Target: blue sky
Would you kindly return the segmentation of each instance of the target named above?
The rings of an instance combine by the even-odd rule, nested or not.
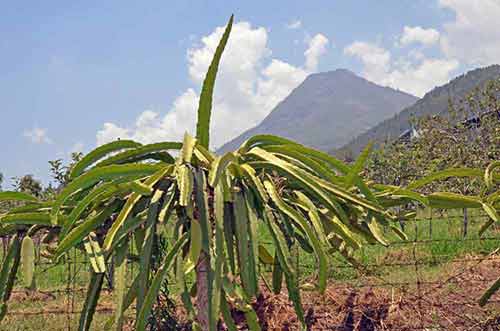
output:
[[[496,0],[383,0],[379,1],[203,1],[94,1],[0,2],[0,104],[2,116],[0,127],[0,169],[9,184],[9,177],[30,174],[48,182],[48,159],[67,158],[71,150],[87,151],[100,143],[120,137],[129,137],[145,142],[178,139],[185,129],[192,130],[197,95],[202,77],[224,24],[232,12],[236,17],[236,24],[222,64],[215,97],[214,112],[215,147],[260,121],[275,105],[312,72],[347,68],[373,81],[419,95],[471,68],[490,64],[500,57],[499,34],[496,23],[500,17],[500,2]]]

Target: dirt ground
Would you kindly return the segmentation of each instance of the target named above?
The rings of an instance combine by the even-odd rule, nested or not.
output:
[[[477,300],[491,281],[500,275],[500,263],[499,259],[482,261],[479,265],[476,259],[471,259],[471,261],[449,270],[449,275],[442,275],[437,282],[423,282],[417,285],[398,288],[388,287],[370,286],[370,278],[364,281],[362,286],[348,286],[344,284],[331,283],[324,295],[313,292],[304,292],[303,299],[308,330],[356,331],[409,330],[457,330],[500,331],[500,296],[498,292],[483,309],[477,305]],[[267,291],[254,305],[265,330],[300,330],[293,308],[287,299],[286,292],[276,296]]]
[[[330,283],[324,295],[313,292],[303,292],[302,299],[307,320],[308,330],[357,331],[416,330],[455,330],[500,331],[500,296],[498,292],[483,309],[477,305],[477,300],[490,283],[500,275],[500,258],[481,260],[471,257],[469,261],[451,265],[433,281],[424,281],[414,284],[397,286],[397,282],[381,286],[380,279],[374,276],[366,277],[354,285],[334,282]],[[282,331],[299,330],[299,325],[292,306],[288,300],[286,290],[279,295],[275,295],[263,287],[261,296],[253,304],[264,330],[278,330]],[[12,299],[21,305],[25,301],[42,301],[45,308],[52,313],[57,309],[64,310],[53,294],[47,293],[16,293]],[[96,310],[109,316],[113,311],[111,293],[105,293]],[[233,316],[240,330],[247,330],[242,312],[233,311]],[[24,318],[29,318],[30,310],[23,310]],[[220,323],[220,331],[226,331],[224,323]],[[181,330],[189,330],[187,325]],[[184,314],[180,313],[180,321]],[[130,327],[134,321],[129,321]]]

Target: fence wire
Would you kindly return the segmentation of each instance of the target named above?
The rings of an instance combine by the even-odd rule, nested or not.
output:
[[[487,220],[489,216],[482,214],[470,215],[448,215],[443,219],[431,213],[426,217],[421,217],[401,225],[409,232],[410,240],[392,240],[389,248],[384,248],[375,243],[367,244],[360,253],[361,267],[354,266],[337,256],[331,258],[329,268],[333,280],[327,289],[333,293],[357,293],[359,302],[351,302],[346,309],[353,314],[359,310],[361,315],[360,323],[367,318],[372,324],[376,322],[378,327],[366,330],[488,330],[483,323],[489,323],[500,330],[500,296],[494,296],[487,307],[495,307],[497,313],[491,313],[489,308],[478,308],[477,295],[500,276],[500,228],[494,227],[483,237],[478,237],[471,229]],[[30,292],[18,286],[13,291],[14,300],[40,300],[44,303],[52,301],[63,302],[55,307],[50,305],[26,308],[19,304],[8,311],[7,319],[27,319],[39,316],[62,316],[66,318],[64,330],[77,330],[75,315],[79,315],[90,274],[88,260],[74,249],[59,266],[40,258],[36,265],[36,273],[40,290]],[[368,294],[383,297],[382,304],[392,309],[396,302],[404,308],[397,311],[399,318],[411,320],[406,326],[386,325],[384,321],[375,320],[362,297]],[[297,258],[297,269],[303,283],[315,278],[316,269],[314,261],[309,261],[302,252]],[[327,328],[314,328],[311,330],[332,330],[345,331],[364,330],[362,324],[355,325],[344,319],[340,325],[332,324]],[[100,303],[96,309],[96,314],[109,315],[115,313],[111,303]],[[111,297],[113,291],[112,272],[113,268],[110,263],[105,290]],[[130,283],[138,269],[131,262],[127,277]],[[335,300],[330,303],[332,311],[338,310],[342,302]],[[169,278],[168,287],[176,287],[175,280]],[[3,254],[6,250],[8,238],[3,238]],[[260,244],[272,246],[270,241],[261,240]],[[447,229],[443,230],[443,223],[447,223]],[[461,225],[455,223],[462,220]],[[388,293],[392,295],[389,300]]]

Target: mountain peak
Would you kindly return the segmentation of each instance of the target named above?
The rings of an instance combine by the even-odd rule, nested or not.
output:
[[[353,72],[347,69],[343,68],[339,68],[334,70],[322,72],[313,73],[308,75],[308,78],[325,77],[325,76],[334,77],[352,77],[361,78]]]
[[[330,71],[313,73],[308,75],[303,83],[315,81],[323,81],[327,80],[332,81],[337,81],[337,83],[347,80],[351,80],[366,81],[365,79],[359,76],[353,72],[347,69],[341,68],[334,70]]]
[[[405,107],[415,102],[417,98],[408,94],[389,88],[380,86],[365,79],[346,69],[339,69],[332,71],[311,74],[269,113],[267,117],[258,125],[221,147],[219,153],[235,149],[249,137],[256,134],[273,134],[292,139],[311,147],[327,150],[340,147],[357,135],[365,131],[375,123],[390,117]]]
[[[304,85],[311,84],[318,84],[339,86],[356,87],[360,85],[368,86],[386,89],[390,92],[391,91],[396,91],[402,94],[412,97],[416,98],[416,97],[406,92],[386,86],[381,86],[360,76],[353,72],[344,68],[340,68],[335,70],[323,72],[315,73],[308,75],[303,83]]]

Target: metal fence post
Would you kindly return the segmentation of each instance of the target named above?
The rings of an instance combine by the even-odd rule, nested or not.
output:
[[[467,208],[463,208],[463,237],[465,238],[467,236],[468,228],[468,212]]]
[[[429,239],[432,239],[432,218],[433,214],[432,212],[432,208],[429,208]]]
[[[400,225],[402,231],[405,232],[405,226],[404,222],[401,218],[401,207],[398,207],[398,221]]]

